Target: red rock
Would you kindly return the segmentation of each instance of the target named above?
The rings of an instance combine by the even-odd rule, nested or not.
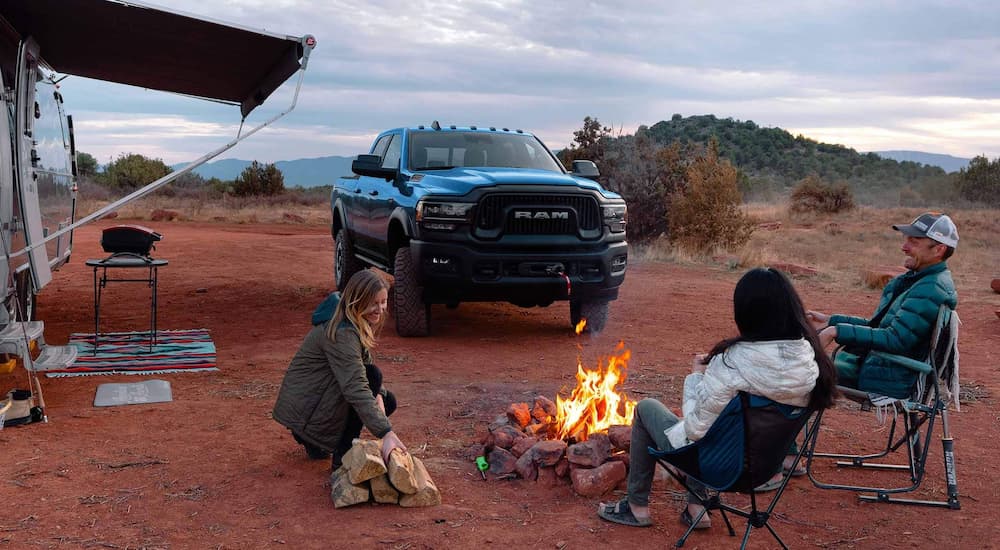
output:
[[[527,403],[512,403],[507,409],[506,414],[510,421],[523,428],[531,422],[531,414],[530,409]]]
[[[1000,278],[996,278],[998,279],[993,279],[991,282],[991,287],[994,292],[999,293],[1000,293]]]
[[[569,461],[564,458],[561,458],[554,467],[555,472],[559,477],[566,478],[569,476],[570,469],[570,465]]]
[[[503,475],[515,472],[517,459],[515,455],[505,449],[499,448],[493,448],[487,457],[489,465],[489,472],[496,475]]]
[[[630,456],[628,452],[621,452],[611,456],[608,461],[618,461],[624,463],[627,470],[630,464]]]
[[[611,443],[607,435],[602,433],[596,433],[590,435],[586,441],[569,446],[566,451],[566,458],[572,463],[578,464],[583,466],[594,467],[601,465],[610,457],[611,451]]]
[[[533,459],[533,455],[530,449],[517,459],[515,466],[515,470],[522,479],[533,481],[537,478],[538,467]]]
[[[630,449],[631,431],[631,426],[625,425],[614,425],[609,428],[608,433],[609,440],[615,449],[627,451]]]
[[[625,465],[619,461],[609,461],[593,469],[579,468],[571,471],[571,478],[574,491],[578,494],[585,497],[596,497],[602,495],[617,486],[627,476]]]
[[[553,424],[549,423],[532,423],[525,427],[525,432],[531,435],[540,435],[544,436],[546,434],[554,428]]]
[[[172,221],[176,219],[180,219],[180,214],[176,211],[160,209],[156,209],[151,212],[150,217],[150,221]]]
[[[785,262],[772,262],[770,267],[786,272],[790,275],[811,276],[818,274],[818,270],[812,267],[796,264]]]
[[[534,405],[532,409],[532,416],[540,422],[547,422],[550,417],[555,417],[557,414],[557,408],[554,402],[543,396],[537,396],[534,401]]]
[[[567,444],[561,440],[545,440],[535,444],[522,456],[531,455],[534,463],[540,466],[554,466],[565,454]]]
[[[282,219],[287,222],[296,223],[303,223],[306,221],[303,217],[296,214],[286,212],[282,214]]]
[[[512,426],[508,425],[504,425],[497,428],[491,432],[494,446],[506,449],[510,449],[516,441],[526,436],[524,433]]]
[[[565,482],[565,478],[560,477],[554,467],[539,467],[536,482],[546,487],[555,487],[561,485]]]
[[[519,457],[529,450],[530,448],[538,442],[538,438],[534,437],[522,437],[514,442],[513,446],[510,447],[510,452]]]
[[[863,273],[863,279],[865,283],[869,288],[876,289],[884,288],[889,281],[899,275],[906,273],[907,269],[900,266],[887,266],[883,265],[870,268]]]

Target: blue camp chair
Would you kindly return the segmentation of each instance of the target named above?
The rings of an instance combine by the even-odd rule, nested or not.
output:
[[[867,493],[858,496],[861,500],[891,503],[912,504],[960,509],[954,454],[954,444],[948,420],[948,407],[953,399],[957,402],[959,389],[957,356],[958,314],[942,304],[932,334],[927,358],[922,361],[903,356],[874,351],[870,352],[899,367],[914,370],[918,375],[909,399],[898,399],[839,386],[841,395],[860,404],[862,411],[875,410],[892,417],[886,443],[880,451],[869,454],[846,454],[817,451],[818,434],[811,442],[807,453],[807,473],[815,486],[825,489],[836,489]],[[944,500],[926,500],[899,498],[896,494],[916,491],[923,480],[930,443],[939,416],[941,426],[945,480],[948,497]],[[838,468],[855,468],[901,473],[903,477],[897,477],[894,483],[876,486],[847,483],[834,483],[829,481],[836,474],[824,473],[826,481],[819,479],[814,469],[815,458],[833,458]],[[834,363],[840,361],[843,353],[835,352]],[[898,429],[897,419],[902,419],[902,430]],[[892,454],[901,449],[904,453]]]
[[[807,408],[784,405],[763,397],[740,392],[728,404],[701,440],[675,450],[665,452],[650,446],[649,453],[667,467],[667,471],[699,499],[705,510],[696,518],[675,545],[681,548],[694,528],[709,510],[719,510],[732,537],[735,533],[726,512],[748,519],[741,547],[746,547],[752,529],[765,527],[783,548],[787,548],[768,521],[785,488],[790,476],[785,477],[765,510],[758,509],[755,489],[779,472],[789,449],[799,433],[805,428],[805,441],[810,440],[818,426],[823,412],[817,412],[813,423],[808,423],[813,411]],[[751,503],[749,511],[730,506],[722,502],[719,494],[704,495],[691,490],[684,475],[676,470],[698,480],[711,489],[720,493],[735,492],[749,494]],[[796,468],[806,446],[802,444],[791,468]]]

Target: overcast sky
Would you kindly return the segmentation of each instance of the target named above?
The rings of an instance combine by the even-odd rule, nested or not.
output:
[[[479,0],[171,0],[171,9],[288,35],[314,34],[317,40],[296,111],[222,156],[272,161],[366,152],[374,135],[386,128],[431,123],[512,127],[534,132],[553,150],[567,146],[586,115],[628,133],[680,113],[685,116],[707,114],[749,121],[861,150],[908,149],[970,157],[980,154],[1000,158],[1000,9],[994,1],[854,1],[680,2],[628,0],[593,2]],[[136,152],[172,163],[192,160],[232,139],[239,122],[239,108],[71,77],[62,83],[68,111],[74,115],[78,147],[104,163],[121,153]],[[258,122],[287,106],[293,86],[287,84],[249,118]]]

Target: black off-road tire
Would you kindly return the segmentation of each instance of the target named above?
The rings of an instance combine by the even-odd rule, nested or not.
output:
[[[334,264],[334,280],[337,290],[342,291],[345,287],[351,276],[364,268],[363,264],[354,254],[354,247],[346,228],[342,228],[337,233],[335,239]]]
[[[416,270],[409,247],[401,247],[396,251],[394,259],[394,273],[395,283],[393,288],[392,305],[397,334],[402,337],[415,337],[428,336],[430,329],[430,305],[423,302],[423,289],[416,281]]]
[[[583,332],[589,332],[598,333],[604,330],[609,314],[609,301],[597,299],[595,300],[571,300],[570,305],[570,310],[571,324],[574,328],[582,319],[588,320]]]

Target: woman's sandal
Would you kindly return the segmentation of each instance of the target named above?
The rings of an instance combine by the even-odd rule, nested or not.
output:
[[[623,525],[637,527],[647,527],[653,524],[651,518],[637,518],[631,510],[626,498],[614,503],[600,503],[597,512],[598,516],[604,520]]]
[[[805,475],[808,473],[805,466],[799,465],[793,470],[790,469],[784,466],[782,468],[783,474],[793,477],[800,477]]]
[[[711,528],[711,519],[707,511],[700,519],[694,529],[698,530]],[[685,507],[680,517],[682,523],[689,527],[694,523],[694,519],[687,508]]]

